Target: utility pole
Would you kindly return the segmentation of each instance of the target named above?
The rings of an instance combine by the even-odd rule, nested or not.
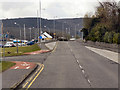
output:
[[[39,20],[38,13],[38,9],[37,12],[37,24],[38,36],[37,35],[38,39],[38,44],[40,42],[39,39],[40,32],[39,31],[40,27],[39,29]]]
[[[62,24],[62,36],[63,38],[64,26],[64,21]]]
[[[30,41],[31,39],[31,28],[29,28],[30,30]]]
[[[58,16],[54,16],[53,24],[54,26],[54,40],[56,37],[55,38],[56,33],[56,29],[55,24],[56,26],[55,18]]]
[[[69,36],[71,34],[70,29],[69,27]]]
[[[26,40],[26,34],[25,23],[24,26],[24,40]]]
[[[39,5],[40,15],[40,29],[39,33],[40,35],[38,36],[41,36],[42,29],[41,28],[41,0],[39,1]],[[40,46],[41,48],[41,39],[39,39]]]
[[[76,24],[75,26],[75,39],[76,37]]]
[[[3,44],[4,45],[5,44],[4,39],[3,27],[3,23],[1,21],[1,27],[2,31],[1,29],[2,33],[1,31],[2,36]],[[3,45],[3,58],[5,57],[5,47]]]

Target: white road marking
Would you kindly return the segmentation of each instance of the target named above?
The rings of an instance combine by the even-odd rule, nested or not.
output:
[[[22,62],[25,64],[20,64],[23,66],[28,66],[31,65],[26,63],[27,62]]]
[[[88,82],[91,83],[89,79],[88,78]]]
[[[82,70],[83,67],[80,65],[79,66]]]
[[[25,68],[28,69],[31,67],[29,66],[27,67]]]
[[[83,73],[86,73],[84,72],[86,71],[82,70]]]
[[[20,67],[18,66],[17,66],[13,69],[18,69]]]
[[[79,63],[79,61],[77,60],[78,65]]]

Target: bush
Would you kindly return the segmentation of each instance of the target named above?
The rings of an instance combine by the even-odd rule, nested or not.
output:
[[[104,42],[109,43],[113,43],[113,37],[115,32],[106,32],[104,36]]]
[[[113,38],[114,32],[109,32],[108,37],[108,43],[113,43]]]
[[[92,38],[92,41],[96,41],[101,42],[103,41],[103,37],[105,33],[107,30],[104,25],[100,25],[98,23],[96,26],[92,28],[91,32],[89,34],[90,41]]]
[[[113,36],[113,43],[120,44],[120,33],[115,33]]]
[[[108,36],[109,32],[106,32],[104,36],[104,42],[108,43]]]

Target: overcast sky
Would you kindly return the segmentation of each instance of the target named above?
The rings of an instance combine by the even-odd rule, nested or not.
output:
[[[95,11],[95,7],[99,5],[98,2],[99,1],[107,1],[105,0],[90,0],[92,1],[88,0],[41,0],[42,14],[41,12],[42,18],[44,18],[51,19],[55,17],[56,15],[58,19],[59,18],[69,18],[82,17],[87,13],[91,13],[92,15]],[[7,18],[15,18],[32,17],[36,17],[37,15],[37,10],[39,10],[39,0],[0,0],[0,19]],[[118,2],[120,0],[114,0]],[[107,0],[109,1],[111,0]]]

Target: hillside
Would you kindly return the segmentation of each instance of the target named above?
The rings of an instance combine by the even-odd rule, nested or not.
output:
[[[24,30],[24,25],[25,23],[26,34],[26,38],[29,39],[30,37],[30,29],[28,29],[34,27],[31,32],[32,32],[32,38],[36,36],[37,36],[38,31],[37,26],[37,20],[40,21],[40,17],[39,19],[35,18],[18,18],[16,19],[6,19],[2,20],[3,22],[3,28],[4,26],[3,31],[4,33],[9,32],[9,37],[14,38],[20,38],[20,30],[21,28],[21,32],[22,38],[23,40]],[[76,28],[76,30],[80,30],[83,26],[83,19],[81,18],[72,18],[74,19],[70,18],[70,19],[68,18],[66,19],[56,19],[55,21],[55,25],[56,33],[59,33],[63,31],[63,22],[64,24],[64,32],[66,32],[66,28],[70,28],[71,35],[74,35],[75,31],[74,32],[75,28],[75,25],[77,25]],[[49,30],[52,34],[54,31],[54,20],[42,19],[41,18],[42,22],[42,31],[48,31],[49,33]],[[16,22],[18,24],[19,24],[19,25],[18,25],[13,24]],[[79,27],[78,25],[79,23]],[[20,25],[20,29],[19,26]]]

